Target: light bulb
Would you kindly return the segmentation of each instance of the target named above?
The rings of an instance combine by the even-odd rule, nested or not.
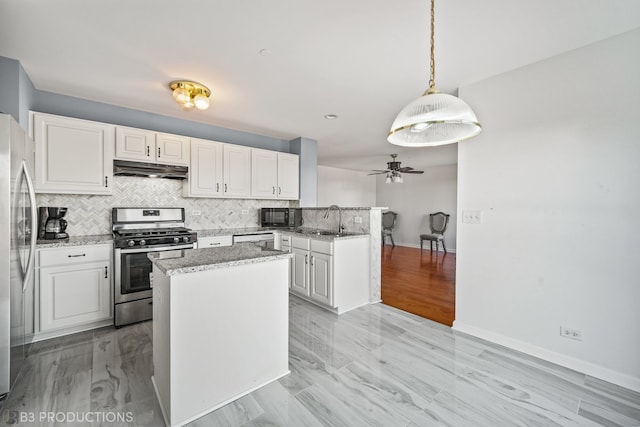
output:
[[[199,93],[194,97],[193,102],[194,103],[196,108],[200,110],[205,110],[209,107],[210,103],[208,97],[201,93]]]
[[[185,111],[191,111],[195,106],[194,102],[189,98],[187,101],[181,104],[181,109]]]
[[[392,182],[392,179],[390,175],[387,175],[386,178],[385,182],[388,184]]]
[[[418,123],[414,125],[411,126],[410,131],[411,132],[415,133],[422,132],[428,128],[431,127],[431,124],[422,122],[424,123]]]
[[[178,86],[173,92],[173,96],[176,102],[183,104],[190,100],[191,96],[189,91],[186,88]]]

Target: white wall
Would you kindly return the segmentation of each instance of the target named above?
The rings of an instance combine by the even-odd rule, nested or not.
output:
[[[456,220],[457,165],[444,165],[425,169],[423,175],[413,174],[403,174],[403,184],[393,183],[385,184],[385,175],[377,175],[376,188],[376,205],[388,207],[392,211],[398,212],[397,223],[393,233],[395,245],[419,247],[419,234],[430,232],[428,215],[433,212],[442,211],[451,215],[445,237],[446,250],[456,251]],[[425,242],[427,249],[430,243]]]
[[[342,207],[370,207],[375,206],[376,198],[376,185],[374,176],[369,176],[364,172],[350,170],[323,166],[317,166],[317,173],[318,186],[317,197],[317,207],[325,207],[335,204]]]
[[[477,139],[459,145],[458,210],[482,209],[482,225],[458,224],[456,315],[454,327],[640,391],[640,125],[640,29],[459,89],[459,95],[473,107],[485,129]],[[582,342],[559,337],[560,325],[582,330]]]

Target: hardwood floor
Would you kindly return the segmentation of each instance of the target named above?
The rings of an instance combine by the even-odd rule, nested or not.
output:
[[[408,247],[387,245],[382,247],[382,260],[381,264],[382,275],[381,294],[383,303],[420,316],[449,326],[453,324],[455,313],[455,275],[456,253],[433,252],[428,249],[422,250]]]

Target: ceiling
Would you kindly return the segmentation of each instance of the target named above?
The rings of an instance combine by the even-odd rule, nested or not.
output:
[[[393,152],[404,165],[418,168],[457,163],[457,145],[416,149],[396,147],[385,142],[389,126],[401,108],[424,91],[428,85],[429,0],[252,0],[90,0],[0,0],[0,56],[18,59],[38,89],[288,140],[301,136],[318,140],[318,164],[357,170],[382,169]],[[441,91],[455,94],[459,86],[477,81],[640,27],[640,0],[439,0],[436,4],[436,85]],[[167,83],[180,78],[199,81],[213,90],[210,110],[183,112],[172,99]],[[324,119],[326,113],[339,116],[334,120]]]

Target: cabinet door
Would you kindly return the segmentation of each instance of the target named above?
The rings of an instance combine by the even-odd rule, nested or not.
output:
[[[44,267],[40,269],[40,330],[44,331],[78,325],[111,318],[111,304],[110,267],[107,261],[62,266]]]
[[[332,306],[332,256],[315,252],[311,252],[310,259],[310,297],[314,300],[326,305]]]
[[[189,165],[189,138],[183,136],[160,133],[156,133],[156,159],[158,163],[180,165]]]
[[[277,153],[278,161],[278,190],[277,192],[278,198],[283,199],[295,200],[299,199],[299,156],[297,155],[284,153]]]
[[[278,174],[278,156],[276,152],[264,150],[252,149],[251,152],[251,196],[262,198],[277,198]]]
[[[224,193],[225,196],[250,196],[251,157],[251,148],[229,144],[224,144],[223,147]]]
[[[32,113],[33,133],[36,150],[35,159],[35,191],[42,193],[91,194],[111,194],[113,178],[114,126],[93,122],[38,113]]]
[[[303,250],[293,247],[292,252],[294,255],[291,264],[291,290],[296,293],[300,294],[304,296],[309,296],[308,272],[309,252],[305,250]]]
[[[218,142],[196,139],[191,139],[190,156],[191,157],[188,182],[183,183],[186,189],[185,196],[196,197],[214,197],[223,195],[223,144]]]
[[[119,159],[128,160],[150,162],[155,162],[155,132],[139,129],[123,127],[116,127],[115,158]]]

